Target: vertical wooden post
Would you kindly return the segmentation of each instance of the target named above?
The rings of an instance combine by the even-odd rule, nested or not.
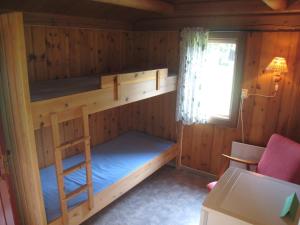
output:
[[[119,100],[119,80],[117,75],[114,79],[114,100]]]
[[[92,179],[91,160],[90,140],[89,125],[88,111],[87,106],[83,106],[82,109],[83,128],[84,138],[85,138],[84,145],[85,145],[84,150],[85,157],[86,163],[86,182],[88,186],[88,195],[89,209],[91,210],[94,206],[93,186]]]
[[[160,88],[160,72],[158,69],[156,72],[156,90],[159,90]]]
[[[64,190],[64,181],[63,172],[62,151],[59,147],[61,144],[59,130],[59,126],[57,113],[53,113],[50,117],[52,133],[52,137],[54,146],[54,157],[55,161],[56,175],[59,194],[60,203],[62,216],[63,225],[67,224],[68,222],[68,209],[66,197]]]
[[[180,168],[182,164],[181,159],[182,161],[182,148],[183,136],[184,126],[182,122],[180,121],[178,122],[177,123],[177,141],[178,149],[178,153],[176,161],[176,167],[179,168]]]
[[[21,219],[22,223],[28,225],[43,225],[47,224],[41,186],[36,148],[30,102],[27,65],[25,43],[23,17],[22,13],[10,13],[0,15],[0,92],[1,116],[3,120],[5,136],[8,150],[11,152],[10,161],[10,169],[14,179],[14,187],[16,192]]]

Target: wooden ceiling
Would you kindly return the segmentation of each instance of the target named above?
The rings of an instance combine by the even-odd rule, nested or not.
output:
[[[0,0],[0,11],[12,10],[16,10],[28,12],[37,12],[85,17],[101,19],[124,21],[131,23],[153,19],[198,17],[209,16],[224,16],[243,15],[247,16],[252,15],[294,14],[300,14],[300,0],[121,0],[72,0],[23,0]]]
[[[299,1],[293,0],[224,0],[141,0],[111,0],[113,1],[105,0],[38,0],[1,0],[0,5],[0,9],[5,10],[20,10],[30,12],[54,13],[68,15],[117,20],[125,20],[131,22],[143,19],[162,17],[195,16],[212,15],[261,14],[290,13],[300,13],[300,6]],[[150,7],[151,4],[156,5],[160,4],[161,10],[157,10],[157,12]],[[148,4],[149,10],[138,7],[139,6]],[[125,5],[129,3],[128,7],[121,6],[123,1]],[[175,8],[174,12],[170,11],[170,6]],[[272,10],[271,7],[277,8],[282,10]],[[288,8],[284,8],[285,3],[288,3]]]

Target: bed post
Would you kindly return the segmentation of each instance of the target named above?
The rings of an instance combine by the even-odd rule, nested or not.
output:
[[[182,150],[183,134],[184,126],[182,122],[183,121],[179,121],[178,123],[177,121],[177,138],[178,154],[176,160],[176,168],[178,169],[180,168],[182,164],[181,159],[182,161]]]
[[[28,79],[23,18],[23,14],[15,12],[13,13],[0,14],[0,95],[1,117],[4,125],[5,137],[7,144],[7,148],[10,153],[9,163],[10,169],[14,182],[14,186],[18,201],[18,206],[22,223],[28,225],[43,225],[47,224],[41,187],[38,163],[31,110]]]

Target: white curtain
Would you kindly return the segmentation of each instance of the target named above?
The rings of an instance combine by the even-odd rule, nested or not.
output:
[[[209,107],[207,107],[209,103],[208,99],[205,93],[207,93],[206,87],[205,83],[207,78],[204,76],[203,71],[205,60],[205,53],[207,48],[208,36],[208,32],[203,30],[202,28],[184,28],[181,33],[180,54],[180,62],[178,86],[177,104],[176,115],[177,121],[182,121],[183,123],[188,125],[193,124],[206,123],[209,118]]]

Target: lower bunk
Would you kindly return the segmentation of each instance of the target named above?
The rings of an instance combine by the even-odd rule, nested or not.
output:
[[[124,134],[110,141],[100,145],[96,145],[91,151],[92,157],[91,168],[92,166],[92,176],[94,192],[94,207],[90,211],[87,202],[87,193],[83,193],[72,199],[68,202],[69,212],[69,224],[79,224],[99,211],[126,192],[135,186],[164,165],[176,157],[178,152],[177,146],[174,142],[138,132],[133,131]],[[63,225],[61,216],[59,196],[54,165],[40,170],[43,194],[48,224],[53,225]],[[85,168],[74,172],[65,177],[65,193],[71,192],[86,183],[86,179]],[[84,160],[84,155],[77,155],[63,160],[64,169],[70,168]]]

